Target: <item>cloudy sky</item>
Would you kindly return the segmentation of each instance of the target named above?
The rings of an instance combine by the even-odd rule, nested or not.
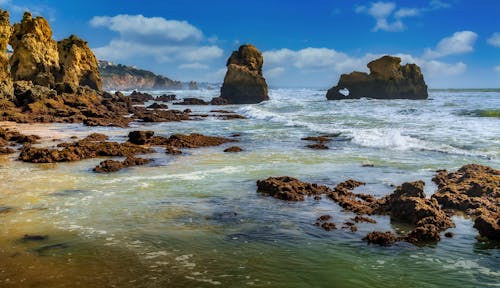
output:
[[[112,0],[61,1],[47,0],[0,0],[0,8],[11,11],[11,22],[20,21],[24,10],[46,17],[51,23],[56,41],[73,33],[87,40],[98,58],[151,70],[177,80],[190,81],[222,82],[225,71],[225,64],[230,53],[242,44],[252,43],[264,53],[264,75],[271,87],[307,87],[328,88],[336,84],[340,75],[354,70],[367,71],[366,63],[385,54],[399,55],[405,62],[416,63],[421,66],[426,80],[431,88],[500,87],[500,0],[490,0],[354,1],[343,0],[283,1],[255,0],[251,1],[233,0],[134,1]]]

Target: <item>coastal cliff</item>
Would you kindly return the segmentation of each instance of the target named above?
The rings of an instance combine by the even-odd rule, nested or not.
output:
[[[140,69],[130,66],[119,64],[114,64],[107,61],[99,60],[98,65],[99,71],[101,75],[104,89],[107,90],[130,90],[137,89],[141,90],[160,89],[183,89],[183,83],[179,81],[176,81],[149,71]]]

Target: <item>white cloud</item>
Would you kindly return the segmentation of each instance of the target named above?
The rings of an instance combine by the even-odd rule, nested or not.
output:
[[[201,63],[196,62],[194,63],[186,63],[179,65],[179,69],[185,69],[202,70],[209,69],[209,66]]]
[[[421,10],[414,8],[402,8],[398,10],[397,10],[394,15],[396,18],[400,18],[416,16],[420,14],[421,12]]]
[[[100,59],[104,59],[112,61],[124,61],[140,57],[151,57],[158,63],[163,63],[173,61],[180,61],[192,63],[198,62],[209,61],[223,56],[223,50],[212,43],[216,41],[216,35],[206,40],[201,30],[185,21],[170,20],[160,17],[146,17],[142,15],[118,15],[113,17],[105,16],[96,16],[91,19],[89,23],[93,28],[105,28],[118,33],[118,37],[110,41],[106,46],[100,47],[94,49],[96,56]],[[204,42],[210,45],[203,45]]]
[[[368,6],[358,6],[355,8],[355,12],[369,15],[373,17],[375,21],[375,25],[372,29],[375,33],[376,31],[399,32],[403,31],[407,28],[401,20],[405,18],[418,16],[425,12],[446,8],[450,6],[449,4],[438,0],[429,1],[429,5],[425,7],[413,8],[404,7],[397,9],[397,5],[393,2],[385,2],[381,1],[377,2],[373,2]]]
[[[396,4],[392,2],[375,2],[371,3],[370,7],[364,6],[360,6],[356,7],[355,12],[358,13],[363,13],[367,14],[371,16],[376,20],[376,24],[372,31],[377,31],[381,30],[391,32],[403,31],[405,28],[403,24],[400,20],[396,20],[392,22],[388,21],[388,17],[393,13],[396,7]]]
[[[432,59],[438,58],[450,55],[458,54],[462,54],[471,52],[475,49],[473,47],[478,35],[474,32],[470,31],[458,31],[460,32],[455,32],[452,36],[443,38],[438,44],[435,49],[426,49],[424,55],[425,58]]]
[[[500,73],[500,65],[499,65],[495,67],[494,66],[494,71],[498,73]]]
[[[497,33],[493,33],[489,39],[486,41],[491,45],[500,48],[500,33],[496,32]]]
[[[197,28],[185,21],[169,20],[159,17],[145,17],[142,15],[118,15],[113,17],[105,16],[95,16],[89,22],[92,27],[104,27],[119,33],[122,38],[131,39],[149,43],[163,43],[167,42],[172,43],[198,42],[203,39],[203,33]]]
[[[269,79],[275,78],[279,76],[285,72],[285,69],[282,67],[276,67],[265,71],[264,73],[266,78],[271,78]]]

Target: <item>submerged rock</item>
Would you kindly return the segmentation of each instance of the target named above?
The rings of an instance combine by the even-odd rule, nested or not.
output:
[[[360,72],[353,72],[349,74],[342,74],[337,85],[328,90],[326,97],[329,100],[356,99],[364,97],[378,99],[427,99],[428,95],[427,88],[419,66],[415,64],[408,64],[400,66],[401,58],[386,55],[367,64],[371,74]]]
[[[269,100],[267,84],[262,73],[263,57],[260,51],[254,45],[241,45],[238,51],[234,51],[227,61],[227,70],[221,90],[221,99],[217,99],[212,100],[212,105],[221,104],[250,104],[259,103],[263,101]]]
[[[234,146],[227,148],[222,152],[231,153],[242,152],[243,150],[243,149],[237,146]]]
[[[480,235],[487,238],[500,240],[500,171],[487,166],[475,164],[469,164],[462,167],[455,172],[449,173],[445,170],[438,171],[433,180],[438,186],[438,191],[432,196],[443,208],[462,211],[469,215],[476,217],[474,227],[478,230]]]
[[[94,172],[103,173],[116,172],[124,168],[126,168],[134,166],[144,165],[149,163],[153,160],[149,159],[139,158],[132,156],[128,156],[124,161],[108,160],[103,161],[97,166],[93,169]]]
[[[286,176],[280,177],[270,177],[264,180],[257,180],[257,192],[259,192],[271,196],[278,199],[290,201],[304,201],[304,196],[311,196],[324,194],[331,193],[331,189],[326,186],[316,184],[312,183],[303,182],[295,178],[290,177]]]
[[[211,103],[205,101],[201,99],[195,98],[184,98],[182,102],[172,103],[175,105],[207,105]]]
[[[389,246],[394,244],[397,240],[397,236],[393,233],[389,231],[385,232],[373,231],[375,232],[371,232],[364,237],[363,240],[368,242],[369,243],[376,244],[384,246]]]
[[[30,146],[24,146],[21,150],[19,157],[19,160],[26,162],[39,163],[46,163],[61,162],[76,161],[84,159],[95,158],[101,156],[130,156],[136,154],[141,154],[152,153],[153,150],[129,143],[123,143],[100,141],[95,141],[91,138],[85,138],[76,142],[58,144],[59,149],[47,148],[37,148]]]

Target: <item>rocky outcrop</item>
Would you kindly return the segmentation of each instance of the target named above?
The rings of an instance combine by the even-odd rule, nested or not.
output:
[[[151,162],[151,159],[148,159],[140,158],[132,156],[128,156],[124,161],[108,160],[103,161],[97,166],[93,169],[94,172],[101,173],[105,173],[116,172],[122,169],[130,167],[135,166],[145,165]]]
[[[303,182],[295,178],[286,176],[279,177],[270,177],[266,179],[257,181],[257,192],[271,196],[278,199],[290,201],[304,201],[305,196],[317,196],[323,194],[331,193],[331,189],[326,186],[316,184],[312,183]]]
[[[57,44],[59,59],[60,72],[57,81],[60,82],[67,83],[76,87],[81,86],[88,86],[93,89],[99,91],[103,90],[100,75],[98,69],[97,60],[92,50],[88,47],[87,42],[72,34],[69,38],[59,41]]]
[[[476,218],[474,226],[478,231],[481,236],[492,239],[500,240],[500,170],[495,169],[486,166],[474,164],[470,164],[462,167],[454,172],[449,172],[445,170],[439,171],[433,179],[438,186],[438,191],[431,197],[445,208],[461,211]]]
[[[39,17],[33,18],[31,14],[26,11],[21,22],[14,25],[12,31],[9,43],[12,47],[14,51],[10,59],[11,74],[14,81],[21,80],[32,81],[34,84],[47,87],[54,87],[56,82],[55,76],[59,71],[59,56],[57,48],[57,43],[52,38],[52,31],[49,24],[46,19]]]
[[[140,69],[133,67],[120,64],[114,64],[110,62],[102,60],[98,62],[98,68],[102,77],[103,89],[108,90],[127,90],[138,89],[142,90],[147,89],[182,89],[183,85],[180,81],[176,81],[160,75],[155,74],[149,71]]]
[[[342,74],[337,85],[328,90],[326,97],[329,100],[356,99],[364,97],[376,99],[427,99],[428,96],[427,87],[420,69],[416,64],[408,64],[400,66],[401,58],[390,56],[384,56],[367,64],[370,70],[370,74],[362,72],[353,72],[349,74]]]
[[[9,17],[9,13],[6,11],[0,10],[0,99],[6,98],[9,99],[13,96],[13,91],[12,80],[10,74],[9,63],[9,59],[6,52],[10,37],[11,33],[11,29]]]
[[[227,62],[227,70],[221,90],[221,98],[228,101],[225,103],[222,99],[211,102],[214,104],[218,103],[222,104],[249,104],[259,103],[263,101],[269,100],[267,84],[262,73],[263,57],[260,51],[252,45],[241,45],[238,51],[234,51]]]
[[[37,148],[30,146],[25,146],[21,151],[18,159],[25,162],[40,163],[49,163],[75,161],[103,156],[131,156],[137,154],[153,153],[153,150],[140,146],[126,142],[124,143],[111,142],[103,141],[103,138],[96,138],[96,135],[92,135],[77,142],[59,144],[57,148]]]

